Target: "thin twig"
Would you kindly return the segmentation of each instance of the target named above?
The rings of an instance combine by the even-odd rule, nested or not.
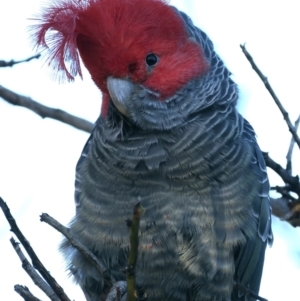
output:
[[[241,48],[244,54],[251,65],[252,67],[261,79],[263,82],[266,88],[269,92],[280,110],[284,118],[293,137],[299,148],[300,150],[300,139],[296,131],[289,118],[288,113],[284,108],[268,81],[267,77],[263,75],[263,74],[255,63],[252,57],[248,51],[246,49],[245,45],[240,45]]]
[[[107,285],[113,286],[114,282],[109,275],[108,271],[103,267],[96,256],[86,248],[83,244],[79,242],[75,236],[72,233],[69,228],[66,227],[61,224],[49,215],[46,213],[42,213],[41,217],[40,215],[40,221],[45,222],[61,233],[66,237],[73,247],[77,249],[95,268],[105,280]]]
[[[292,136],[288,152],[286,157],[287,161],[287,165],[286,169],[291,175],[292,173],[292,155],[295,143],[295,141],[293,137]],[[299,115],[295,123],[295,125],[294,127],[297,134],[299,124],[300,122],[300,115]]]
[[[33,100],[29,97],[24,96],[16,93],[0,85],[0,97],[9,103],[13,105],[24,107],[34,112],[43,118],[49,118],[57,120],[74,127],[78,129],[86,132],[91,133],[94,124],[82,118],[77,117],[62,110],[49,107],[42,104]]]
[[[55,294],[51,288],[44,280],[36,271],[27,259],[21,249],[19,245],[14,239],[15,238],[11,238],[10,241],[13,247],[20,259],[22,263],[23,268],[37,286],[48,296],[50,300],[54,301],[58,301],[60,300]]]
[[[35,269],[37,269],[45,280],[51,287],[55,293],[60,299],[62,301],[71,301],[65,293],[63,289],[50,274],[39,259],[34,251],[30,245],[29,241],[27,240],[17,225],[16,221],[15,220],[11,214],[9,208],[2,198],[0,196],[0,206],[2,209],[5,216],[11,227],[11,231],[16,235],[25,249],[32,261],[32,263]]]
[[[127,301],[136,301],[135,284],[136,280],[135,279],[135,267],[138,255],[139,235],[138,237],[140,220],[142,214],[143,214],[144,210],[139,201],[134,207],[132,220],[128,219],[126,221],[127,225],[130,230],[130,250],[128,258],[128,265],[126,270],[127,286]]]
[[[35,297],[29,290],[26,286],[16,285],[15,284],[14,289],[25,301],[41,301],[41,300]]]
[[[268,153],[264,152],[263,153],[264,159],[266,163],[266,165],[277,173],[282,179],[285,183],[285,184],[289,184],[289,190],[294,192],[298,194],[300,197],[300,186],[299,177],[290,175],[281,165],[277,163],[269,157]]]
[[[271,187],[271,190],[274,190],[282,195],[285,199],[289,201],[298,202],[298,199],[296,198],[291,195],[290,194],[290,190],[289,185],[285,186],[279,186]]]
[[[34,55],[26,59],[18,61],[13,61],[15,60],[8,61],[0,60],[0,67],[11,67],[17,64],[24,63],[24,62],[28,62],[34,59],[39,59],[41,55],[42,54],[38,54]]]

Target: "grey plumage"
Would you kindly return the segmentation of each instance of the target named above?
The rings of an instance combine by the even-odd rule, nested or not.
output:
[[[235,109],[238,98],[237,85],[230,79],[230,73],[214,51],[212,43],[204,33],[193,25],[191,21],[184,13],[178,12],[184,22],[190,38],[199,43],[211,69],[205,74],[192,80],[165,101],[157,101],[145,87],[135,84],[133,94],[126,104],[130,113],[128,117],[122,116],[111,101],[107,116],[99,118],[78,162],[75,185],[76,215],[70,225],[73,232],[99,259],[110,272],[115,281],[125,280],[125,275],[122,271],[126,265],[129,243],[129,235],[123,218],[131,216],[133,207],[139,197],[145,212],[141,220],[139,253],[137,265],[137,291],[149,301],[255,301],[250,296],[234,287],[235,280],[256,293],[259,289],[266,244],[272,240],[269,198],[269,185],[264,161],[251,126]],[[107,289],[101,276],[65,240],[61,247],[69,263],[69,267],[90,301],[103,300],[103,292]]]

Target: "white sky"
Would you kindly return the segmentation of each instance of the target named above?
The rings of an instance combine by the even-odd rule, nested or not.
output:
[[[299,39],[300,22],[298,1],[288,0],[284,1],[258,0],[249,1],[233,0],[222,1],[182,0],[169,1],[190,15],[194,22],[206,32],[213,41],[217,51],[233,74],[233,78],[240,86],[240,97],[239,109],[255,128],[260,146],[264,151],[268,151],[273,159],[284,165],[290,138],[287,128],[278,109],[240,50],[239,44],[246,43],[247,47],[270,82],[294,121],[300,112],[299,97],[300,44]],[[19,225],[46,267],[64,288],[71,299],[84,300],[81,291],[73,286],[64,271],[63,260],[56,250],[61,237],[57,232],[39,221],[39,215],[45,211],[66,225],[74,213],[73,196],[74,168],[88,135],[55,121],[41,118],[26,109],[11,106],[0,99],[0,194],[8,204]],[[84,81],[77,79],[75,84],[60,85],[50,78],[48,68],[41,68],[42,61],[34,61],[30,63],[0,70],[0,84],[6,87],[50,106],[60,108],[94,122],[100,111],[100,93],[90,80],[88,73],[84,72]],[[275,239],[273,247],[267,251],[265,268],[260,295],[271,301],[299,300],[300,252],[300,229],[294,229],[286,223],[275,220],[273,224]],[[21,59],[33,54],[28,38],[27,27],[29,21],[25,19],[32,16],[45,1],[37,0],[12,0],[1,3],[0,18],[0,60]],[[13,284],[27,285],[34,294],[44,300],[48,299],[34,285],[22,269],[20,263],[9,242],[11,235],[7,222],[0,212],[0,300],[22,300],[13,290]],[[295,148],[294,161],[294,173],[300,174],[300,161],[299,150]],[[280,178],[270,171],[271,184],[281,184]]]

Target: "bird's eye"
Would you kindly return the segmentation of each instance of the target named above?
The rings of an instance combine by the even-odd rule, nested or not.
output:
[[[158,58],[155,54],[151,53],[149,54],[148,54],[146,58],[146,62],[148,66],[153,66],[158,62]]]

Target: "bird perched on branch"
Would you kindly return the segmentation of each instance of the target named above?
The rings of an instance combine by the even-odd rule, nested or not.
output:
[[[129,235],[123,219],[131,216],[134,205],[139,198],[145,211],[140,223],[138,257],[136,267],[136,292],[138,299],[151,301],[221,301],[256,300],[260,285],[266,245],[272,241],[269,184],[264,160],[256,141],[252,127],[235,109],[239,97],[237,86],[230,77],[230,73],[214,50],[213,44],[206,34],[194,25],[189,17],[162,0],[65,0],[53,4],[44,10],[34,28],[35,44],[46,50],[49,63],[59,77],[73,80],[76,75],[81,75],[80,58],[103,95],[101,114],[77,164],[75,188],[76,214],[70,225],[72,231],[85,246],[96,255],[114,281],[123,281],[129,246]],[[66,240],[62,248],[71,271],[90,301],[106,300],[107,285],[103,276],[84,259]]]

